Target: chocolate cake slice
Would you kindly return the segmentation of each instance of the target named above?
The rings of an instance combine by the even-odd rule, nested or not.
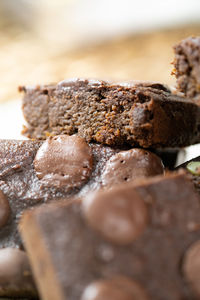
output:
[[[196,143],[200,141],[199,133],[200,113],[199,115],[200,108],[194,103],[184,98],[172,94],[166,86],[158,83],[140,82],[113,84],[108,82],[82,79],[75,79],[60,82],[56,85],[52,85],[29,87],[20,87],[20,91],[24,92],[23,105],[23,111],[27,124],[23,131],[24,135],[33,139],[45,139],[49,136],[61,134],[76,134],[84,138],[89,142],[93,141],[112,146],[118,145],[140,146],[144,148],[173,147],[181,147]]]
[[[175,56],[174,65],[174,69],[173,73],[174,73],[177,79],[177,87],[178,91],[182,92],[186,97],[193,99],[200,105],[200,37],[189,37],[177,44],[174,48]]]
[[[193,185],[183,171],[162,176],[140,180],[136,183],[131,182],[108,189],[96,191],[70,203],[63,202],[46,205],[25,213],[20,222],[20,231],[27,250],[40,294],[43,300],[95,300],[99,299],[110,300],[131,300],[136,299],[145,300],[149,299],[160,300],[190,300],[199,299],[200,273],[199,260],[200,250],[200,198],[194,191]]]

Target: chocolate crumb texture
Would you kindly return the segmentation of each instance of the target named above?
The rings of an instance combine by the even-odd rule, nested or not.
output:
[[[187,97],[194,100],[200,105],[200,36],[197,37],[189,37],[183,40],[174,46],[175,57],[174,62],[174,68],[173,73],[177,79],[177,90]]]
[[[54,85],[39,86],[31,87],[24,87],[20,89],[24,93],[23,102],[23,111],[27,124],[23,131],[24,135],[30,138],[37,139],[46,139],[47,137],[62,134],[72,135],[76,134],[83,138],[88,142],[92,141],[111,146],[121,146],[128,145],[132,147],[139,146],[143,148],[176,147],[187,146],[196,143],[200,141],[199,133],[200,109],[196,104],[184,98],[172,94],[170,90],[165,86],[159,83],[153,82],[111,83],[103,81],[80,79],[66,80]]]

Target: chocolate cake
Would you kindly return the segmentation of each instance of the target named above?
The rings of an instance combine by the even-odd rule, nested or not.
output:
[[[179,43],[174,47],[175,55],[174,65],[174,69],[173,73],[174,73],[177,79],[177,87],[178,91],[182,92],[186,97],[193,99],[200,105],[200,37],[188,37]]]
[[[39,207],[23,214],[20,224],[20,229],[35,277],[41,298],[45,300],[80,300],[131,300],[136,299],[145,300],[149,299],[160,300],[188,300],[199,299],[200,273],[199,261],[200,249],[200,199],[183,170],[177,173],[169,173],[165,176],[157,176],[153,178],[147,178],[113,187],[112,189],[95,191],[69,203],[63,202],[48,204],[44,207]]]
[[[64,135],[50,138],[43,142],[27,140],[26,141],[0,140],[0,251],[0,296],[32,296],[36,294],[35,288],[29,289],[30,276],[24,278],[21,265],[28,265],[20,258],[25,256],[22,243],[17,230],[17,226],[22,213],[25,209],[51,201],[66,200],[75,195],[80,196],[104,186],[110,187],[114,184],[129,181],[139,177],[151,176],[163,173],[163,165],[160,158],[154,154],[146,150],[140,149],[131,149],[122,151],[106,146],[94,144],[87,144],[81,137]],[[12,252],[9,247],[16,248],[20,248],[22,252]],[[12,257],[19,257],[14,259],[13,274],[10,265],[12,262]],[[14,273],[20,281],[13,281]],[[11,259],[4,261],[4,255]]]
[[[139,146],[144,148],[173,147],[181,147],[196,143],[200,141],[199,133],[200,113],[199,115],[200,108],[189,100],[172,94],[167,87],[159,83],[139,82],[114,84],[103,81],[99,81],[82,79],[65,80],[55,85],[49,85],[29,87],[20,87],[20,91],[24,92],[23,105],[23,111],[27,124],[23,131],[24,135],[30,138],[37,139],[45,139],[49,136],[54,136],[60,134],[77,134],[82,137],[88,142],[94,141],[112,146],[120,146],[124,145],[135,146]]]

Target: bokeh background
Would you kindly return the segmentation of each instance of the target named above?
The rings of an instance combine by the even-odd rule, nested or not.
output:
[[[71,77],[90,77],[120,81],[137,79],[159,81],[174,86],[175,78],[171,75],[173,56],[173,45],[189,35],[200,35],[200,0],[168,0],[164,1],[156,0],[64,0],[0,0],[0,138],[21,138],[20,132],[22,127],[23,120],[21,112],[21,102],[17,87],[21,85],[32,85],[42,83],[56,82]]]

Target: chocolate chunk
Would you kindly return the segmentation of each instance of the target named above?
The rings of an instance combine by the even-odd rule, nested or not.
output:
[[[133,149],[126,151],[122,151],[113,156],[108,160],[106,164],[105,169],[102,175],[102,181],[103,185],[112,185],[117,184],[124,181],[130,181],[130,180],[162,174],[164,170],[163,165],[161,159],[154,154],[146,150],[135,148],[137,149]]]
[[[185,277],[185,278],[189,283],[198,296],[200,296],[200,241],[197,241],[193,244],[192,244],[186,252],[184,257],[183,264],[183,270]]]
[[[18,297],[19,296],[21,297],[36,296],[36,290],[31,273],[31,270],[29,264],[28,258],[25,252],[15,248],[5,248],[0,250],[0,296]]]
[[[125,245],[130,243],[140,236],[146,228],[148,221],[148,210],[146,205],[143,200],[136,192],[124,189],[118,188],[120,189],[114,188],[116,189],[109,191],[111,192],[104,191],[91,194],[83,200],[83,209],[84,215],[87,221],[91,226],[99,232],[107,239],[117,244]]]
[[[80,186],[89,179],[90,174],[91,175],[93,163],[92,152],[88,144],[81,138],[76,136],[72,136],[62,135],[47,139],[42,145],[38,151],[35,158],[34,163],[36,173],[39,179],[43,179],[43,181],[47,183],[47,185],[60,187],[65,186],[72,188]]]
[[[10,206],[7,198],[2,192],[1,190],[0,192],[0,229],[6,224],[10,215]]]
[[[23,112],[28,125],[24,128],[23,132],[27,137],[37,139],[46,139],[49,135],[54,136],[60,134],[66,134],[71,135],[76,134],[82,137],[88,142],[93,141],[111,146],[121,145],[119,146],[129,145],[132,147],[139,146],[143,148],[174,147],[180,147],[185,146],[199,142],[200,138],[198,128],[200,121],[199,113],[200,109],[196,104],[191,101],[179,96],[173,95],[169,89],[159,83],[142,82],[124,83],[114,83],[96,80],[80,79],[70,79],[52,86],[41,86],[22,88],[20,89],[25,93],[23,101]]]
[[[92,283],[85,289],[81,298],[81,300],[147,300],[150,298],[148,298],[146,293],[139,284],[132,280],[126,277],[121,276],[110,279],[104,280],[99,280]]]

